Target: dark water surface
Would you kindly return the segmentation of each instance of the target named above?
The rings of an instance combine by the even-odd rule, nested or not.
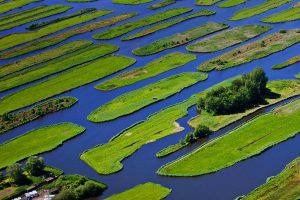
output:
[[[151,114],[173,104],[183,101],[192,95],[220,82],[236,75],[249,72],[258,66],[263,67],[270,80],[283,79],[293,79],[295,74],[299,73],[299,64],[277,71],[271,69],[272,65],[279,63],[299,54],[300,43],[283,51],[253,62],[223,71],[214,71],[209,73],[209,79],[186,89],[179,93],[163,101],[158,102],[130,115],[112,121],[99,124],[92,123],[86,120],[86,116],[93,110],[121,94],[137,89],[148,84],[178,73],[189,71],[197,71],[196,67],[201,63],[240,45],[214,53],[206,54],[196,54],[198,59],[184,66],[126,87],[107,92],[95,90],[93,86],[114,76],[115,74],[58,96],[64,96],[68,95],[77,97],[79,101],[75,106],[57,113],[51,114],[1,135],[0,139],[1,143],[24,133],[34,128],[65,121],[80,124],[88,129],[85,133],[65,143],[57,149],[49,153],[42,154],[48,164],[62,169],[67,173],[78,173],[106,183],[109,187],[101,197],[101,199],[116,193],[123,191],[136,185],[150,181],[164,185],[172,189],[172,193],[166,199],[187,199],[222,200],[233,199],[238,196],[246,193],[265,182],[266,178],[280,172],[285,165],[300,155],[300,135],[275,146],[258,156],[248,159],[233,166],[212,174],[190,178],[174,178],[159,176],[155,173],[159,167],[191,151],[210,139],[225,133],[235,127],[257,115],[268,111],[274,106],[258,112],[217,132],[209,138],[194,144],[165,158],[157,159],[155,153],[165,147],[178,142],[181,137],[192,130],[187,124],[188,120],[196,115],[195,107],[189,108],[189,115],[177,121],[186,129],[181,133],[176,134],[144,146],[130,157],[123,161],[124,168],[121,172],[107,176],[98,175],[95,171],[79,159],[79,154],[99,144],[104,143],[127,127],[137,122],[145,119]],[[140,46],[175,33],[185,31],[209,21],[223,22],[230,24],[232,28],[238,26],[250,24],[262,24],[259,19],[292,6],[296,1],[248,19],[237,21],[227,21],[235,11],[264,2],[264,0],[255,0],[232,8],[222,9],[215,6],[203,7],[194,5],[194,0],[183,0],[165,8],[155,11],[151,11],[146,7],[152,3],[134,6],[120,5],[113,5],[110,0],[101,0],[89,3],[70,3],[60,0],[44,0],[43,2],[35,3],[25,6],[21,9],[26,9],[38,5],[71,4],[74,8],[65,13],[49,17],[46,19],[54,19],[58,16],[69,14],[84,8],[92,7],[115,10],[112,14],[97,19],[106,19],[119,14],[129,12],[141,12],[138,16],[120,23],[144,17],[166,9],[178,7],[194,7],[194,12],[205,9],[211,9],[218,12],[213,16],[196,18],[158,32],[149,36],[129,41],[123,42],[118,38],[104,42],[119,45],[121,50],[116,53],[137,58],[137,63],[126,70],[142,66],[150,61],[172,52],[177,51],[188,53],[183,46],[161,52],[157,54],[145,57],[134,56],[131,51]],[[272,30],[258,37],[261,38],[266,35],[284,29],[300,28],[300,21],[298,21],[274,25]],[[86,39],[93,40],[91,36],[95,33],[108,29],[106,28],[70,38],[64,42],[46,49],[52,49],[64,43],[80,39]],[[0,32],[0,36],[25,31],[27,24],[12,29]],[[0,65],[27,57],[42,51],[38,51],[13,59],[0,61]],[[0,98],[4,96],[32,84],[31,83],[0,94]],[[246,43],[256,40],[257,38],[251,40]],[[103,42],[94,40],[97,43]],[[72,27],[59,32],[73,28]],[[132,32],[136,32],[144,28]]]

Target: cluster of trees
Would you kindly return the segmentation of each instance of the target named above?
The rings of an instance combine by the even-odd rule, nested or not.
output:
[[[202,126],[201,124],[197,126],[193,133],[188,133],[185,137],[185,139],[180,141],[181,144],[183,145],[190,144],[199,139],[200,138],[209,136],[211,134],[211,130],[207,127],[203,125]]]
[[[197,106],[198,113],[202,111],[200,110],[204,110],[214,115],[230,114],[235,113],[242,112],[247,109],[251,108],[263,102],[266,95],[268,91],[266,87],[268,79],[265,73],[262,68],[257,68],[248,74],[244,74],[239,78],[235,79],[229,86],[223,87],[223,86],[208,92],[205,97],[199,99]]]

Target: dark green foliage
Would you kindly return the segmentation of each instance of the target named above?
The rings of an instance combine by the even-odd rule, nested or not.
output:
[[[98,185],[91,181],[86,181],[84,185],[80,185],[80,186],[76,188],[76,192],[77,196],[81,199],[90,198],[88,197],[93,197],[97,196],[102,193],[102,188]]]
[[[4,178],[3,173],[0,171],[0,183]]]
[[[287,31],[285,30],[280,30],[280,33],[287,33]]]
[[[241,112],[246,109],[251,108],[255,106],[264,101],[265,96],[267,91],[266,86],[268,79],[265,74],[262,68],[257,68],[248,74],[244,74],[239,78],[233,81],[232,84],[226,87],[220,87],[211,91],[207,93],[206,97],[200,99],[197,106],[198,111],[204,110],[215,115],[229,114]]]
[[[73,191],[69,190],[64,190],[58,194],[54,199],[57,200],[76,200],[78,199],[76,195]]]
[[[42,157],[32,156],[28,158],[24,168],[29,174],[34,176],[38,176],[42,174],[45,167],[44,163],[44,159]]]
[[[188,133],[185,137],[184,141],[186,145],[187,144],[192,143],[194,140],[193,133]]]
[[[13,181],[17,184],[22,184],[24,180],[25,179],[23,174],[22,174],[23,172],[22,165],[17,163],[15,163],[7,167],[6,172],[7,170],[7,176],[13,179]]]
[[[194,138],[200,138],[205,137],[210,135],[211,131],[209,128],[200,124],[200,125],[197,126],[193,134]]]

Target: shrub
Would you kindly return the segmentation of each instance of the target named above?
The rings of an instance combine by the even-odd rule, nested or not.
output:
[[[287,31],[285,30],[280,30],[280,33],[287,33]]]
[[[25,169],[30,175],[37,176],[42,174],[45,166],[44,163],[44,159],[42,157],[32,156],[28,158],[26,163],[25,165]]]
[[[70,190],[64,190],[62,191],[53,199],[58,200],[76,200],[78,199],[74,192]]]
[[[188,133],[185,137],[184,142],[187,144],[192,143],[194,141],[193,134],[194,133]]]
[[[22,173],[23,173],[22,166],[21,164],[15,163],[7,167],[7,169],[6,169],[8,177],[12,178],[15,183],[18,184],[22,184],[24,180],[24,177]]]
[[[194,138],[198,138],[205,137],[209,135],[210,135],[211,132],[209,128],[205,126],[201,125],[198,125],[195,130],[193,134]]]

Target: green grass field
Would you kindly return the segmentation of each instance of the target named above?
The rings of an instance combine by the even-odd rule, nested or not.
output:
[[[144,56],[153,54],[169,49],[179,46],[183,45],[189,42],[199,38],[210,34],[227,28],[229,27],[229,25],[221,23],[209,22],[205,24],[189,30],[184,32],[175,34],[170,36],[153,42],[147,45],[134,49],[133,52],[135,55]]]
[[[186,146],[188,145],[186,144],[176,143],[178,144],[171,145],[167,147],[156,153],[156,157],[161,158],[171,154],[185,147]]]
[[[125,4],[134,5],[146,3],[153,1],[154,0],[112,0],[113,3],[120,4]]]
[[[45,38],[29,43],[20,47],[17,47],[4,52],[0,52],[0,59],[5,59],[12,58],[18,56],[23,55],[27,53],[42,49],[47,47],[55,45],[66,40],[71,37],[98,29],[113,25],[124,20],[128,19],[137,15],[136,13],[126,13],[124,14],[115,16],[108,19],[102,20],[84,25],[83,26],[68,30],[64,32]]]
[[[300,55],[298,55],[282,63],[272,66],[272,69],[282,69],[295,64],[300,62]]]
[[[192,11],[192,9],[190,8],[176,8],[157,13],[144,18],[129,22],[112,28],[102,32],[94,34],[92,38],[99,40],[105,40],[112,39],[125,34],[136,29],[156,23],[176,16]]]
[[[117,118],[123,116],[130,114],[139,110],[149,105],[167,98],[183,90],[183,89],[195,84],[200,81],[204,81],[208,78],[208,74],[193,72],[188,73],[184,73],[172,76],[151,84],[145,86],[136,90],[126,93],[117,97],[111,101],[101,106],[92,112],[88,115],[88,120],[94,122],[102,122],[112,120]]]
[[[163,166],[158,170],[158,174],[168,176],[196,176],[215,172],[235,164],[236,163],[261,153],[267,149],[296,135],[300,130],[300,124],[298,123],[300,119],[300,98],[283,106],[278,107],[271,112],[260,116],[248,122],[236,129],[201,146],[192,152],[174,161]]]
[[[218,34],[216,34],[210,37],[196,42],[186,47],[187,50],[193,52],[213,52],[221,50],[249,40],[262,34],[270,30],[271,28],[270,26],[252,25],[247,25],[245,26],[241,26],[228,30],[226,30]]]
[[[153,77],[157,75],[167,71],[184,65],[196,59],[196,56],[191,54],[185,54],[178,52],[174,52],[161,57],[155,60],[154,60],[142,67],[137,68],[123,73],[113,78],[103,82],[95,86],[96,89],[107,91],[126,86],[148,78]]]
[[[225,8],[236,6],[243,3],[245,3],[249,0],[228,0],[221,2],[218,6],[218,7]]]
[[[20,72],[16,72],[9,75],[1,79],[0,80],[0,92],[8,90],[30,82],[40,79],[53,74],[58,73],[71,68],[94,60],[117,51],[119,49],[117,46],[109,44],[94,44],[80,50],[63,56],[52,60],[47,62],[42,65],[24,70]]]
[[[222,0],[196,0],[196,5],[205,6],[209,6],[221,1]]]
[[[92,45],[92,41],[86,40],[80,40],[76,41],[64,44],[56,48],[50,50],[44,51],[38,54],[21,59],[14,62],[8,63],[4,65],[0,66],[0,78],[12,73],[28,68],[38,64],[40,64],[48,61],[62,56],[79,50],[83,48],[85,48],[91,45]]]
[[[176,3],[177,0],[163,0],[161,1],[156,3],[148,7],[150,9],[155,10],[160,8],[165,7],[172,4]]]
[[[33,85],[4,97],[0,101],[0,115],[25,107],[54,96],[65,92],[97,80],[121,70],[126,68],[135,63],[135,59],[127,57],[121,56],[110,56],[108,57],[102,58],[95,61],[75,68],[66,72],[50,78],[40,83]]]
[[[240,197],[239,200],[254,200],[261,199],[265,200],[284,199],[295,200],[299,199],[300,193],[300,159],[299,157],[287,165],[283,171],[277,175],[273,177],[268,178],[267,182],[254,190],[247,195],[243,197]]]
[[[262,19],[261,21],[267,23],[279,23],[292,21],[300,19],[300,3],[296,3],[292,8],[286,10],[272,15]]]
[[[279,0],[281,1],[275,0],[266,0],[266,2],[250,8],[246,8],[235,13],[230,19],[231,20],[239,20],[244,19],[260,14],[268,11],[272,9],[276,8],[280,6],[288,3],[292,1],[293,0]]]
[[[106,200],[136,200],[140,199],[155,200],[159,200],[163,199],[171,193],[171,189],[169,189],[158,184],[154,184],[154,183],[149,182],[144,184],[138,185],[130,189],[118,194],[112,195],[112,196],[105,199]]]
[[[173,20],[164,22],[161,23],[153,26],[132,34],[122,37],[122,40],[130,40],[142,37],[154,33],[158,31],[175,25],[193,18],[204,16],[208,16],[212,15],[216,13],[215,11],[207,10],[202,10],[186,16],[177,18]]]
[[[24,43],[29,42],[34,40],[48,35],[64,29],[69,27],[83,23],[97,18],[101,16],[107,15],[108,14],[113,12],[109,10],[99,10],[97,11],[79,16],[59,22],[50,25],[46,27],[42,28],[38,30],[28,32],[16,33],[2,37],[0,39],[0,51],[6,50],[7,49]]]
[[[291,46],[300,42],[300,29],[295,29],[293,30],[282,31],[275,33],[271,34],[261,39],[255,41],[236,48],[217,57],[211,60],[206,61],[198,67],[199,70],[204,71],[210,71],[214,69],[222,70],[244,64],[261,58],[266,57],[277,52],[279,52]]]
[[[0,169],[4,168],[11,164],[24,159],[30,156],[53,150],[63,143],[63,142],[72,138],[82,133],[86,129],[83,127],[75,124],[69,123],[62,123],[35,129],[20,136],[1,144],[0,147]]]
[[[40,2],[42,0],[11,0],[13,1],[3,2],[5,3],[1,4],[0,9],[0,14],[8,12],[15,9],[20,8],[23,6],[36,2]]]

